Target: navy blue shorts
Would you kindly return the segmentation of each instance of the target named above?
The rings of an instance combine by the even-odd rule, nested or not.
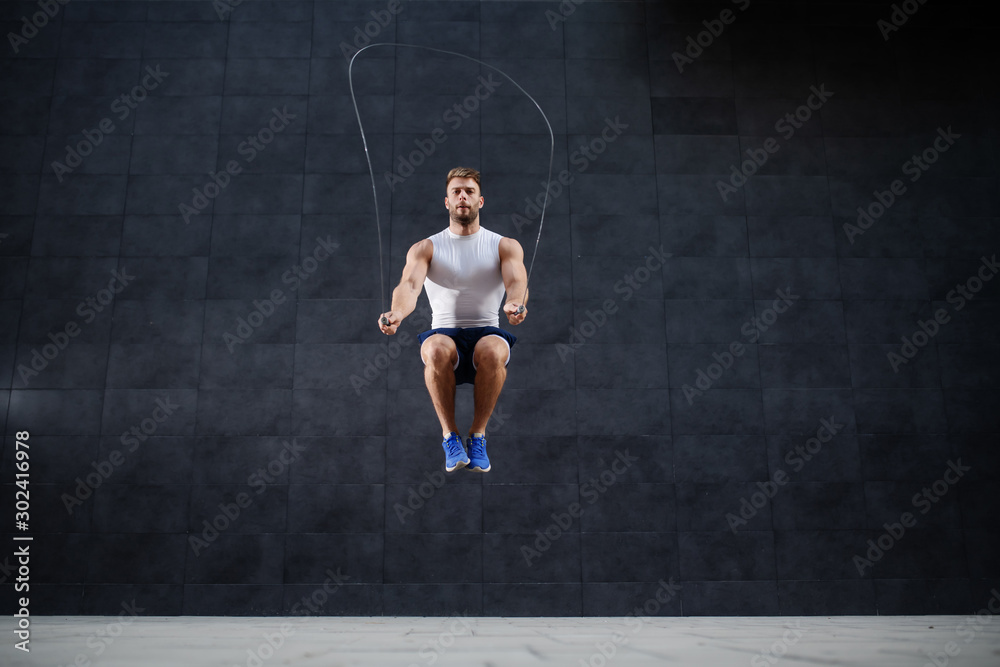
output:
[[[435,334],[441,334],[449,336],[455,342],[458,354],[458,361],[455,367],[456,384],[474,383],[476,371],[473,361],[473,354],[476,343],[485,336],[495,335],[503,339],[508,345],[508,356],[506,364],[510,358],[510,348],[516,343],[516,336],[497,327],[489,326],[482,327],[456,328],[436,328],[418,334],[418,340],[421,346],[427,338]]]

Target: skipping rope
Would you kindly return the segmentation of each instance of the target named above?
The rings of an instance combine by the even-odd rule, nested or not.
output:
[[[377,229],[379,254],[381,312],[386,313],[386,291],[385,287],[381,229],[376,187],[372,164],[361,118],[353,86],[353,64],[358,55],[370,48],[384,46],[420,49],[456,56],[475,62],[496,72],[512,83],[519,90],[532,101],[543,117],[550,135],[550,158],[546,182],[544,201],[541,211],[538,233],[528,272],[524,293],[517,314],[524,312],[524,297],[526,296],[544,222],[545,209],[547,208],[549,184],[551,180],[554,152],[554,133],[547,117],[536,100],[507,74],[498,68],[473,57],[460,53],[426,46],[398,43],[376,43],[367,45],[356,52],[350,60],[348,75],[352,100],[359,126],[371,179]],[[387,326],[388,320],[383,316],[382,324]]]

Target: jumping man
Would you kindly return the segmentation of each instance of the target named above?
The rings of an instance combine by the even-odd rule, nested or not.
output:
[[[426,289],[432,312],[432,328],[418,335],[426,384],[442,428],[446,458],[445,469],[450,472],[466,466],[472,471],[487,472],[491,467],[486,451],[485,430],[505,380],[506,369],[516,337],[498,327],[498,312],[506,291],[507,297],[503,310],[511,326],[519,324],[526,318],[526,308],[518,312],[522,296],[526,299],[527,276],[523,261],[523,250],[517,241],[482,228],[479,222],[479,210],[485,202],[480,189],[480,174],[474,168],[457,167],[447,174],[445,204],[450,216],[449,227],[412,245],[408,251],[400,283],[393,291],[391,309],[379,318],[380,331],[388,335],[395,334],[399,325],[414,309],[422,287]],[[455,400],[456,384],[474,383],[474,419],[464,448],[455,420]]]

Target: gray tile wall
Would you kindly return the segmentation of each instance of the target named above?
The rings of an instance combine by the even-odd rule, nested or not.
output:
[[[980,3],[907,3],[908,16],[878,2],[467,2],[430,0],[53,2],[47,17],[36,2],[0,2],[0,156],[0,419],[5,420],[0,506],[5,543],[14,545],[18,431],[29,431],[32,612],[42,614],[116,614],[131,599],[148,614],[547,615],[905,614],[974,612],[1000,581],[996,503],[1000,297],[997,166],[996,22]],[[356,58],[353,76],[377,185],[384,256],[383,287],[371,185],[348,85],[348,59],[363,38],[460,51],[505,71],[538,100],[555,134],[553,184],[531,282],[533,297],[489,434],[492,473],[447,475],[414,338],[426,326],[414,316],[390,342],[373,325],[410,245],[448,223],[440,200],[445,171],[461,163],[483,170],[483,225],[534,248],[551,144],[543,116],[513,84],[473,61],[416,49],[375,47]],[[4,610],[13,609],[14,558],[0,560]],[[472,419],[468,386],[459,391],[460,428]],[[456,110],[492,73],[494,90]]]

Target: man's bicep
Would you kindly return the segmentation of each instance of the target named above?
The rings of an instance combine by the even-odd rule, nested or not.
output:
[[[430,254],[426,251],[429,250],[423,242],[419,242],[411,247],[408,251],[401,281],[402,283],[410,285],[413,289],[418,290],[422,287],[425,278],[429,269]]]
[[[526,278],[526,271],[524,265],[524,253],[519,243],[515,239],[505,238],[501,243],[500,247],[501,269],[502,274],[505,284],[509,285],[511,281]]]

